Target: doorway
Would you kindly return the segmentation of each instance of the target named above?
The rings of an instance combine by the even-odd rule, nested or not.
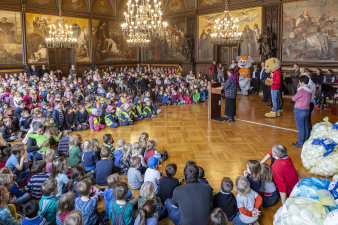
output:
[[[239,45],[235,44],[237,45],[217,45],[216,48],[216,55],[217,63],[221,62],[225,68],[228,68],[232,62],[232,59],[236,59],[236,58],[239,54]]]
[[[49,68],[51,70],[55,71],[58,69],[60,69],[64,75],[68,74],[71,66],[71,52],[72,52],[70,48],[48,48]]]

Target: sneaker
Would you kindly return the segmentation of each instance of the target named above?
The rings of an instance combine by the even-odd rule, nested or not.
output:
[[[297,148],[302,148],[303,146],[303,145],[298,143],[298,142],[294,143],[292,145]]]
[[[158,115],[161,111],[161,109],[159,109],[155,112],[157,112]]]
[[[162,162],[166,161],[168,158],[168,152],[166,151],[165,150],[161,157]]]

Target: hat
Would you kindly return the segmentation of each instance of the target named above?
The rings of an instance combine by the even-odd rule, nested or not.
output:
[[[158,165],[159,160],[156,158],[152,156],[150,158],[149,156],[147,163],[148,167],[153,169],[157,167],[156,166]]]

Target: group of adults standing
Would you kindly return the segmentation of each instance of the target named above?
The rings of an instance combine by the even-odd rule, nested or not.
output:
[[[312,128],[311,117],[311,113],[314,109],[314,101],[319,105],[323,99],[324,104],[326,102],[327,92],[323,93],[322,84],[325,82],[335,82],[335,75],[332,74],[332,70],[328,70],[327,75],[322,75],[321,70],[318,68],[312,77],[310,70],[306,69],[302,73],[298,64],[294,64],[294,69],[291,73],[291,82],[292,103],[294,103],[294,112],[295,120],[298,130],[298,141],[292,144],[297,148],[301,148],[310,135]],[[285,91],[283,85],[283,78],[279,71],[279,79],[276,78],[274,74],[267,73],[265,69],[265,62],[261,62],[261,69],[255,64],[251,77],[252,92],[250,93],[258,94],[261,88],[263,93],[262,102],[269,102],[268,105],[272,107],[272,112],[265,114],[266,117],[275,118],[280,116],[283,109],[283,102],[282,93]],[[233,59],[233,63],[229,67],[226,74],[230,79],[226,79],[223,87],[225,94],[226,102],[225,109],[226,121],[230,122],[234,122],[234,117],[236,114],[236,108],[237,86],[238,82],[235,75],[238,67]],[[224,68],[221,63],[217,64],[215,60],[209,68],[213,74],[213,78],[214,82],[221,82],[224,77]],[[272,85],[266,83],[265,81],[270,78],[274,81]],[[275,80],[279,80],[277,84]]]

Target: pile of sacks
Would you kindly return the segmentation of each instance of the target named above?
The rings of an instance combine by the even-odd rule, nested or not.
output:
[[[338,180],[333,181],[329,180],[325,180],[315,177],[311,178],[307,178],[300,180],[294,188],[290,196],[277,212],[274,216],[274,225],[338,225]]]
[[[313,174],[325,176],[332,176],[338,173],[338,122],[334,124],[331,124],[326,116],[323,122],[318,123],[314,125],[310,136],[308,140],[304,144],[302,150],[301,157],[304,167],[308,170]]]

